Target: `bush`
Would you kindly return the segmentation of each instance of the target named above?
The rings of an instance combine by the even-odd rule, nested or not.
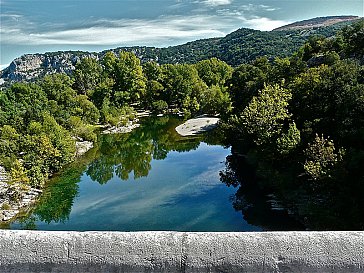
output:
[[[152,103],[152,109],[154,113],[165,113],[167,111],[168,107],[168,105],[166,101],[162,100],[159,100]]]

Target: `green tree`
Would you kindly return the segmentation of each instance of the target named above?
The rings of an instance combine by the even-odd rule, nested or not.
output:
[[[160,66],[156,63],[154,62],[146,62],[143,67],[143,71],[147,80],[146,85],[146,93],[144,97],[143,103],[145,108],[150,108],[152,105],[154,101],[160,101],[163,96],[164,88],[162,84],[162,70]],[[155,109],[155,107],[151,107],[153,108]]]
[[[40,82],[41,86],[47,95],[48,99],[56,101],[59,105],[70,106],[73,102],[73,98],[77,95],[76,91],[72,89],[73,81],[70,77],[65,74],[52,74],[44,77]]]
[[[100,115],[99,111],[94,104],[90,101],[88,99],[86,95],[79,95],[75,98],[76,104],[77,102],[77,107],[74,112],[79,116],[80,116],[85,123],[95,124],[99,121]]]
[[[72,87],[73,82],[71,78],[65,74],[52,74],[44,77],[40,82],[41,86],[47,95],[49,101],[48,102],[50,112],[60,124],[64,125],[77,108],[77,104],[75,99],[77,95],[77,93]]]
[[[249,64],[243,64],[234,70],[231,80],[228,81],[229,91],[232,100],[235,113],[240,113],[250,102],[252,98],[258,94],[258,91],[264,88],[264,84],[267,79],[267,74],[261,69],[253,65]]]
[[[295,123],[293,121],[291,124],[290,122],[287,132],[283,132],[281,136],[278,137],[277,142],[277,151],[281,154],[288,154],[298,146],[301,140],[300,132],[297,128]]]
[[[198,72],[199,76],[209,87],[213,86],[213,85],[222,87],[225,85],[226,81],[230,79],[232,75],[233,69],[233,68],[223,61],[220,60],[216,58],[210,58],[212,59],[205,60],[198,62],[195,66]]]
[[[120,107],[131,102],[138,102],[145,95],[146,87],[146,79],[145,79],[140,61],[133,53],[122,51],[117,59],[112,53],[106,54],[103,59],[103,63],[105,71],[108,77],[114,80],[112,99],[113,103],[118,107]]]
[[[27,185],[29,184],[30,180],[27,175],[27,172],[23,165],[19,160],[15,160],[13,163],[10,171],[11,183],[21,183]]]
[[[214,114],[228,115],[232,109],[230,97],[228,93],[224,90],[225,88],[218,86],[214,85],[204,91],[201,96],[201,112],[209,114],[216,115]]]
[[[0,161],[3,166],[7,169],[10,169],[13,165],[13,163],[16,159],[18,155],[21,151],[20,150],[21,134],[18,133],[14,128],[9,125],[4,125],[4,126],[0,128]]]
[[[335,165],[343,159],[344,150],[341,149],[337,152],[333,141],[327,138],[327,139],[322,136],[320,138],[317,134],[313,142],[309,144],[305,151],[306,159],[304,166],[305,172],[314,180],[316,180],[331,177],[331,174]]]
[[[199,106],[197,105],[204,90],[208,89],[207,88],[206,84],[199,78],[197,70],[191,65],[183,64],[179,64],[175,65],[166,65],[162,66],[163,76],[163,85],[165,89],[162,99],[166,101],[170,105],[175,104],[179,109],[183,108],[190,112],[195,112]]]
[[[343,50],[346,56],[353,57],[355,57],[359,59],[363,57],[364,53],[364,46],[363,48],[364,40],[364,20],[362,19],[356,23],[345,27],[339,35],[338,39],[342,39],[343,45]]]
[[[74,87],[80,94],[85,95],[92,96],[93,91],[100,82],[102,75],[102,68],[96,59],[89,57],[81,59],[80,63],[77,63],[75,69],[73,73],[74,81]]]
[[[257,145],[268,144],[280,136],[283,128],[284,122],[292,116],[288,111],[288,103],[292,96],[290,92],[286,89],[282,88],[278,85],[272,85],[274,86],[267,85],[263,90],[259,91],[258,96],[254,97],[247,107],[244,110],[241,115],[241,122],[247,132],[254,137],[254,141]]]
[[[30,83],[16,83],[9,87],[2,96],[0,103],[3,114],[3,124],[8,124],[18,129],[23,130],[26,126],[31,120],[40,120],[43,111],[47,110],[47,98],[44,92],[38,85]]]

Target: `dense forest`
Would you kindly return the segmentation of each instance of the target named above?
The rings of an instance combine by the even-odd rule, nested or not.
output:
[[[96,141],[99,125],[120,126],[135,118],[136,109],[150,110],[155,113],[183,113],[186,118],[200,114],[220,115],[226,145],[232,145],[233,154],[226,170],[221,175],[225,183],[236,186],[248,180],[239,174],[239,166],[246,163],[254,167],[258,181],[264,181],[261,188],[279,188],[280,184],[298,194],[303,192],[312,196],[319,196],[321,201],[329,205],[334,194],[347,195],[352,200],[350,214],[364,220],[363,210],[364,200],[359,195],[364,189],[364,20],[342,28],[334,37],[312,36],[299,50],[287,57],[263,56],[233,68],[223,60],[214,57],[191,64],[159,64],[151,61],[143,63],[131,52],[122,51],[117,55],[109,51],[98,61],[92,58],[83,58],[77,65],[72,75],[60,74],[47,75],[33,83],[16,83],[0,91],[0,161],[11,176],[11,183],[20,183],[25,186],[42,187],[47,178],[75,159],[75,141],[80,140]],[[238,53],[255,57],[256,49],[251,52]],[[231,59],[240,60],[232,54]],[[364,229],[363,220],[359,224]],[[238,48],[232,52],[240,52]]]

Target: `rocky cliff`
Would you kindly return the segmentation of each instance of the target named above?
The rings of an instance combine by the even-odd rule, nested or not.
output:
[[[69,73],[75,69],[75,64],[81,59],[87,57],[98,58],[98,53],[78,52],[54,52],[56,53],[34,54],[27,54],[13,60],[11,64],[2,72],[1,78],[12,81],[31,80],[43,75],[53,73]]]
[[[98,53],[94,52],[70,51],[51,52],[42,54],[27,54],[13,60],[9,66],[0,72],[0,78],[4,81],[16,82],[21,81],[31,81],[47,74],[58,73],[63,73],[70,74],[75,69],[75,65],[82,59],[88,57],[98,59],[103,57],[107,51],[111,51],[118,55],[120,51],[126,50],[134,52],[143,62],[151,60],[158,61],[158,54],[154,54],[154,50],[161,50],[150,47],[130,47],[128,48],[119,48],[103,51]]]

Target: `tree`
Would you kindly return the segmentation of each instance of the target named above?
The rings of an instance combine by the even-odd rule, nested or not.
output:
[[[333,141],[323,136],[323,134],[320,138],[317,134],[313,142],[309,144],[305,151],[306,159],[304,166],[305,171],[313,180],[317,180],[330,177],[334,167],[339,162],[343,159],[344,150],[340,148],[338,152],[337,152]]]
[[[80,116],[85,123],[95,124],[99,121],[100,115],[99,111],[94,104],[90,101],[88,99],[86,95],[78,95],[75,99],[77,104],[76,113],[79,117]]]
[[[85,95],[91,96],[94,90],[99,83],[101,79],[102,75],[102,68],[96,59],[88,57],[82,59],[78,64],[77,62],[75,69],[73,73],[74,81],[74,87],[80,94]]]
[[[276,84],[272,86],[268,85],[263,90],[259,91],[257,96],[253,98],[247,107],[243,111],[241,115],[241,121],[246,131],[254,137],[254,141],[257,145],[268,144],[280,136],[285,121],[291,117],[291,115],[288,111],[288,103],[292,96],[290,92]]]
[[[14,83],[10,88],[6,90],[0,105],[4,112],[3,120],[4,124],[8,124],[18,129],[23,130],[26,125],[32,120],[38,120],[41,118],[43,111],[47,111],[47,99],[46,95],[42,89],[38,85],[30,83]]]
[[[345,27],[339,35],[338,39],[342,39],[343,44],[343,48],[345,55],[351,57],[355,57],[359,59],[363,57],[364,53],[364,46],[363,48],[364,40],[364,20],[362,19],[356,23],[349,26]]]
[[[104,70],[109,78],[113,79],[114,83],[113,87],[112,100],[115,105],[119,107],[131,102],[137,102],[145,95],[146,87],[146,79],[144,76],[141,64],[139,59],[132,53],[122,51],[117,59],[112,53],[106,54],[103,59]]]
[[[324,65],[310,69],[296,77],[294,81],[289,86],[292,91],[293,97],[290,107],[298,126],[303,128],[312,137],[313,132],[319,132],[326,135],[330,135],[335,139],[341,139],[340,145],[345,142],[354,144],[360,138],[361,132],[357,129],[364,126],[364,122],[363,118],[364,114],[363,99],[364,94],[363,83],[362,68],[354,62],[343,60],[345,61],[339,61],[330,66]]]
[[[0,161],[3,166],[7,169],[9,169],[12,167],[13,163],[20,152],[19,145],[20,147],[21,135],[14,128],[9,125],[4,125],[4,126],[0,128]]]
[[[235,69],[231,78],[228,82],[229,90],[230,95],[232,100],[235,113],[239,113],[248,105],[252,98],[258,94],[258,90],[260,90],[263,88],[267,78],[267,74],[261,69],[252,65],[248,64],[244,64]]]
[[[295,123],[293,121],[291,124],[290,122],[287,132],[284,132],[278,137],[277,142],[277,151],[281,154],[288,154],[297,147],[301,140],[300,132],[297,128]]]
[[[199,78],[197,70],[193,66],[185,64],[178,64],[176,65],[166,65],[162,66],[163,76],[162,84],[165,90],[161,99],[165,100],[169,105],[175,104],[177,107],[182,108],[192,113],[196,112],[199,107],[198,103],[203,92],[207,87],[205,83]]]
[[[72,89],[73,81],[70,77],[65,74],[52,74],[44,77],[40,82],[41,86],[47,95],[48,99],[56,101],[60,105],[70,106],[73,102],[73,98],[77,95],[76,91]]]
[[[65,74],[52,74],[44,77],[40,82],[41,86],[47,95],[48,99],[49,109],[52,115],[61,125],[67,124],[69,117],[73,115],[75,110],[76,110],[77,104],[75,99],[78,93],[72,88],[73,81],[70,77]]]
[[[146,93],[144,97],[143,103],[146,108],[150,108],[154,101],[160,101],[164,91],[164,87],[161,82],[162,82],[162,70],[160,66],[156,63],[154,62],[146,62],[143,67],[143,71],[147,80],[146,87]]]
[[[220,60],[216,58],[210,58],[212,59],[205,60],[198,62],[195,66],[198,72],[199,76],[209,87],[213,86],[213,85],[222,87],[225,85],[226,81],[230,79],[232,75],[233,69],[233,68],[223,61]]]
[[[201,112],[214,115],[217,114],[228,115],[232,108],[229,94],[225,91],[223,87],[213,85],[209,88],[204,91],[201,96]]]

